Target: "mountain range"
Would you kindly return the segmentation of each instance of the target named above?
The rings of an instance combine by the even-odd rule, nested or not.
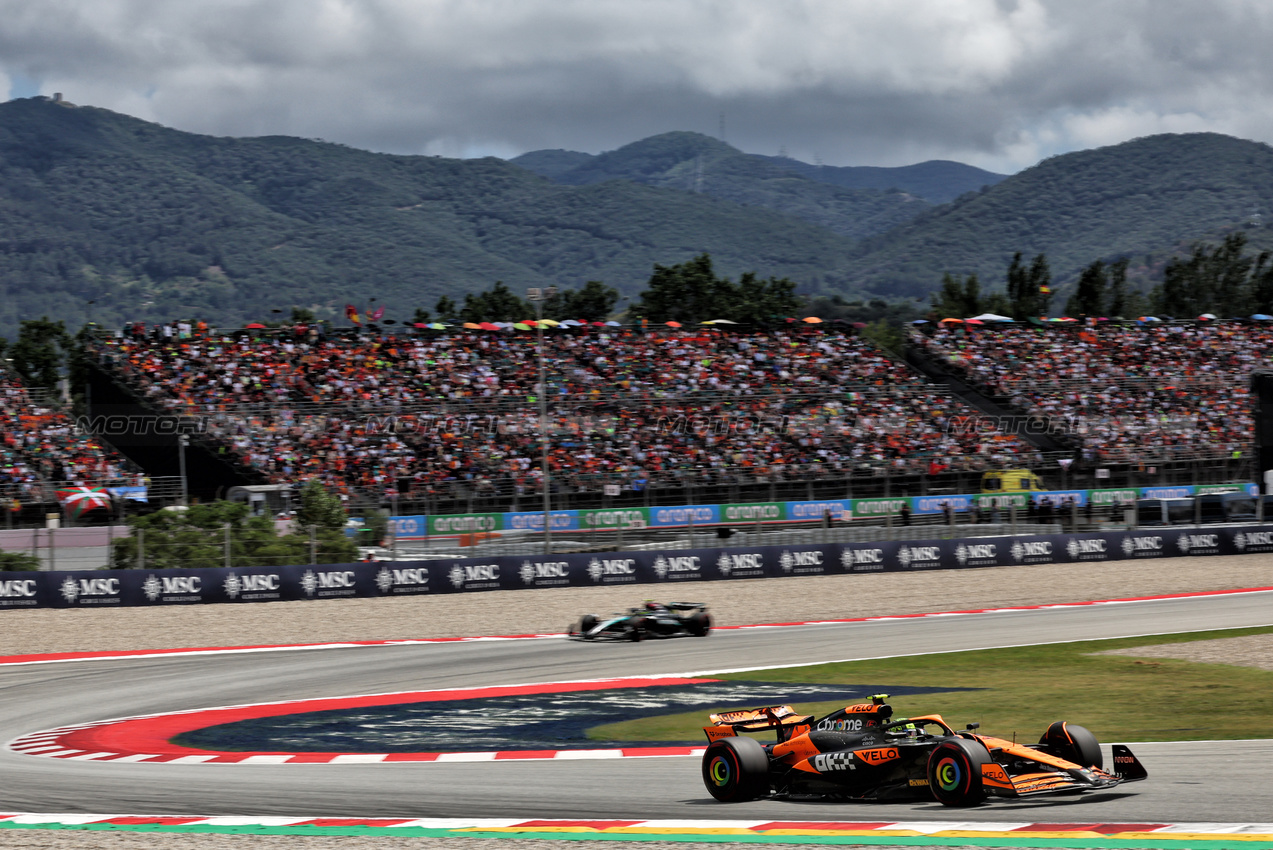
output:
[[[582,186],[622,181],[709,196],[745,206],[767,209],[826,228],[838,234],[858,239],[887,231],[926,210],[965,193],[1000,182],[1004,176],[952,162],[930,162],[899,168],[837,167],[811,165],[787,158],[746,154],[714,138],[691,132],[673,132],[651,137],[599,155],[560,150],[530,152],[509,161],[562,185]]]
[[[33,98],[0,103],[0,334],[11,336],[19,320],[46,314],[72,325],[201,316],[223,325],[269,318],[270,311],[302,306],[338,318],[347,302],[365,306],[373,297],[400,321],[446,294],[454,299],[502,280],[511,288],[603,280],[630,297],[643,288],[655,263],[668,265],[710,252],[718,273],[788,276],[806,293],[892,299],[926,296],[946,273],[977,273],[988,287],[1000,285],[1012,252],[1047,253],[1061,287],[1093,259],[1131,258],[1132,279],[1150,282],[1163,262],[1192,243],[1244,227],[1257,248],[1270,244],[1263,216],[1273,198],[1273,151],[1263,144],[1212,134],[1165,135],[1058,156],[1008,178],[954,162],[930,162],[899,168],[832,167],[744,153],[718,140],[692,133],[665,133],[598,155],[568,151],[535,151],[509,161],[377,154],[316,140],[286,137],[224,138],[182,132],[109,111]]]
[[[787,157],[744,153],[723,142],[695,132],[671,132],[648,138],[600,155],[564,150],[537,150],[512,158],[511,162],[560,183],[577,185],[616,179],[702,191],[711,188],[715,171],[724,165],[726,173],[745,174],[756,179],[789,179],[793,176],[844,189],[901,192],[923,199],[930,205],[945,203],[963,194],[1004,180],[1005,176],[957,162],[936,160],[903,167],[839,166],[813,165]]]

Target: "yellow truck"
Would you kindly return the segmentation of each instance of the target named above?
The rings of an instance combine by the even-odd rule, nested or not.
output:
[[[1028,469],[1007,469],[984,472],[981,481],[981,493],[991,495],[1038,492],[1045,489],[1040,478]]]

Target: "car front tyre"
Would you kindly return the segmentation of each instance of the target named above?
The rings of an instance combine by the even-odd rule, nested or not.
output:
[[[1058,721],[1050,725],[1040,740],[1040,745],[1046,745],[1056,756],[1084,767],[1103,768],[1103,755],[1098,741],[1094,734],[1084,727],[1062,721]]]

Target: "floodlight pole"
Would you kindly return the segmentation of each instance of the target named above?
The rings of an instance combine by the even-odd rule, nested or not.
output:
[[[183,507],[188,506],[188,488],[186,468],[185,451],[189,441],[188,435],[181,433],[178,437],[179,459],[179,470],[181,482],[181,504]]]
[[[539,424],[541,447],[541,453],[543,500],[543,538],[545,555],[551,555],[551,510],[549,452],[549,439],[547,417],[547,399],[546,366],[543,350],[543,300],[556,296],[556,286],[543,289],[535,287],[527,289],[527,297],[536,307],[537,356],[539,377],[538,384]]]

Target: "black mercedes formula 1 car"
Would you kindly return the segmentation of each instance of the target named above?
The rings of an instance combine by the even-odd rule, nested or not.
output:
[[[1050,725],[1037,745],[1027,745],[974,733],[980,724],[969,724],[966,731],[956,732],[938,715],[894,719],[885,695],[876,695],[871,702],[842,708],[820,719],[799,715],[789,706],[775,706],[710,715],[711,726],[703,727],[710,743],[702,759],[702,778],[707,789],[719,802],[737,802],[765,796],[810,797],[896,801],[934,799],[948,806],[974,806],[991,796],[1015,798],[1030,796],[1103,790],[1147,777],[1147,771],[1125,745],[1112,745],[1113,772],[1104,769],[1101,749],[1095,737],[1085,728],[1059,721]],[[777,742],[766,745],[738,733],[765,731],[776,730]]]
[[[648,601],[639,607],[632,608],[626,613],[615,613],[603,619],[588,613],[569,628],[568,637],[585,640],[625,640],[638,641],[648,638],[656,638],[689,636],[702,637],[709,633],[713,621],[702,603],[674,602],[664,604]]]

